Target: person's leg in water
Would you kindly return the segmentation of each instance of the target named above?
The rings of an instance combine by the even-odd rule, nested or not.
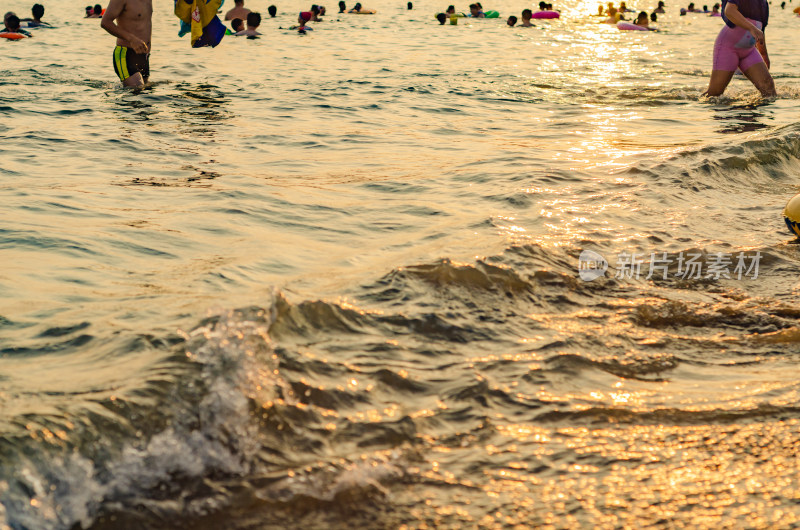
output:
[[[774,81],[765,63],[764,62],[760,62],[744,70],[743,73],[761,93],[765,97],[772,97],[777,96]]]
[[[717,70],[712,70],[711,76],[709,82],[708,90],[702,95],[713,97],[722,95],[730,82],[735,72],[731,71]]]
[[[129,87],[143,87],[147,82],[140,72],[137,72],[129,77],[122,81],[123,85]]]

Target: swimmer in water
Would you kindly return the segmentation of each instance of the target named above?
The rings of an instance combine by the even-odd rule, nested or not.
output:
[[[660,14],[664,14],[665,12],[665,6],[664,2],[660,0],[657,7],[654,11],[654,13]]]
[[[339,13],[345,13],[346,9],[346,3],[342,0],[340,0],[338,4],[339,8]]]
[[[720,3],[719,5],[718,3],[713,5],[711,14],[708,16],[717,17],[721,16],[720,9]]]
[[[312,17],[312,13],[308,12],[302,12],[299,14],[298,21],[299,27],[302,28],[310,21]]]
[[[151,0],[111,0],[102,19],[101,27],[117,38],[113,56],[113,65],[116,73],[125,86],[142,86],[148,82],[149,76],[149,59],[151,48],[152,20],[153,9]]]
[[[621,17],[618,13],[616,8],[612,7],[611,7],[608,12],[609,18],[605,19],[602,23],[611,24],[615,24],[619,22],[621,18]]]
[[[246,30],[245,25],[243,20],[239,18],[234,18],[231,23],[232,34],[235,35]]]
[[[658,18],[656,13],[654,12],[650,14],[650,21],[653,22],[657,22],[657,20]]]
[[[83,18],[92,18],[93,13],[93,9],[92,6],[86,6],[85,11],[85,17]]]
[[[472,4],[469,6],[470,12],[470,16],[474,18],[485,18],[485,14],[481,11],[479,4]]]
[[[764,33],[769,17],[769,7],[766,0],[722,0],[722,17],[725,23],[715,41],[713,52],[713,67],[708,89],[703,95],[716,96],[722,95],[738,68],[766,98],[777,96],[774,81],[769,72],[770,64]]]
[[[256,12],[250,12],[247,16],[247,28],[234,34],[235,36],[239,36],[256,37],[262,35],[257,30],[261,22],[261,17],[260,13]]]
[[[436,16],[436,18],[440,24],[440,25],[444,25],[448,18],[445,13],[438,13]]]
[[[649,29],[649,19],[648,14],[644,11],[643,11],[639,13],[635,22],[634,21],[635,25]]]
[[[93,8],[92,15],[88,18],[102,18],[103,14],[102,15],[103,11],[101,4],[96,4]]]
[[[245,20],[247,16],[251,11],[244,7],[244,0],[234,0],[234,7],[229,10],[225,15],[225,21],[233,20],[235,18],[239,18]]]
[[[273,18],[275,17],[277,13],[277,9],[275,5],[270,5],[268,8],[268,13],[272,19]]]
[[[520,27],[533,27],[533,24],[531,23],[532,13],[531,9],[524,9],[521,14],[521,18],[522,22],[521,21]]]
[[[30,33],[20,28],[20,20],[17,15],[12,12],[8,12],[4,18],[4,23],[5,27],[0,33],[15,33],[22,34],[28,37],[32,37],[31,33]]]
[[[514,27],[517,22],[517,17],[512,15],[513,16],[509,16],[507,20],[507,25],[510,27]]]
[[[27,27],[31,28],[36,27],[51,27],[49,23],[44,22],[40,19],[43,17],[45,10],[43,5],[37,3],[33,5],[32,10],[33,19],[22,19],[21,21],[27,22]]]

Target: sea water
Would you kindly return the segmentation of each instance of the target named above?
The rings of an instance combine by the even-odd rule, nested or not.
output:
[[[680,18],[677,4],[658,20],[659,32],[623,32],[597,22],[595,2],[559,2],[563,18],[510,29],[503,20],[529,6],[505,0],[483,7],[500,11],[500,20],[470,20],[439,26],[433,16],[448,6],[427,1],[368,4],[375,16],[329,14],[304,37],[289,29],[306,3],[279,4],[277,19],[249,0],[246,6],[262,12],[261,39],[226,37],[217,49],[190,49],[167,2],[155,4],[150,87],[135,91],[121,88],[112,68],[113,39],[75,1],[45,4],[53,29],[36,29],[34,39],[0,43],[0,529],[138,528],[270,528],[524,527],[719,526],[738,517],[755,526],[799,524],[800,355],[797,298],[800,255],[781,219],[782,205],[797,192],[800,169],[800,60],[795,48],[799,19],[776,4],[766,34],[779,98],[766,101],[739,75],[721,98],[703,99],[721,19],[695,13]],[[13,0],[2,7],[27,17],[30,4]]]

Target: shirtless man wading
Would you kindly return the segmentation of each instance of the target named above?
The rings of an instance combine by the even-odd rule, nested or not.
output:
[[[152,28],[152,0],[111,0],[102,18],[101,26],[108,32],[117,37],[116,47],[113,56],[114,69],[125,86],[143,86],[149,79],[149,58]]]

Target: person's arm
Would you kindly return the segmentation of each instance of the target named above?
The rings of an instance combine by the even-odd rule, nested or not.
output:
[[[762,43],[756,42],[756,48],[761,55],[768,69],[771,67],[770,60],[769,58],[765,41]]]
[[[766,52],[764,33],[747,19],[739,10],[737,5],[732,3],[727,3],[725,10],[725,14],[728,20],[737,26],[749,31],[756,41],[756,46],[762,46]]]
[[[147,45],[142,39],[118,26],[115,21],[120,15],[124,9],[126,0],[111,0],[102,18],[101,27],[114,36],[122,39],[130,43],[135,52],[142,54],[147,53],[148,49]]]

